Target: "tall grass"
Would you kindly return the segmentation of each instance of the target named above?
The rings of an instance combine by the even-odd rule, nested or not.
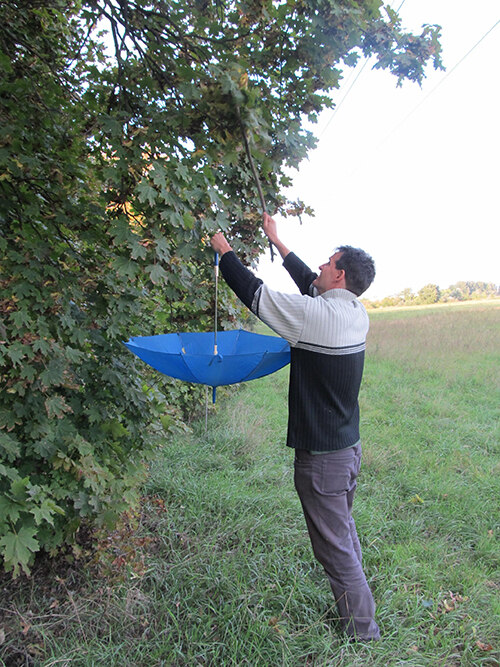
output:
[[[163,444],[152,467],[136,528],[120,532],[101,547],[113,563],[105,573],[94,565],[67,564],[58,572],[43,567],[29,580],[1,584],[0,654],[7,665],[38,665],[237,666],[335,667],[376,666],[446,667],[499,665],[500,638],[500,582],[498,562],[499,478],[498,435],[498,305],[373,313],[361,399],[364,460],[354,510],[383,639],[375,644],[350,644],[337,632],[336,612],[326,578],[313,559],[299,503],[293,488],[293,452],[285,447],[287,370],[240,387],[210,418],[207,433],[203,423]],[[113,574],[118,566],[124,577]]]

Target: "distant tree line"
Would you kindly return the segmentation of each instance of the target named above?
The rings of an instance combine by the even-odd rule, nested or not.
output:
[[[500,286],[492,282],[472,281],[460,281],[442,290],[438,285],[431,283],[424,286],[415,294],[410,288],[406,288],[397,294],[392,296],[388,296],[378,300],[362,300],[367,308],[376,308],[394,306],[427,305],[437,303],[456,302],[499,297],[500,295]]]

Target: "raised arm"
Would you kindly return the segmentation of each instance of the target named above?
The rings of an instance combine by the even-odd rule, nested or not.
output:
[[[229,286],[250,310],[276,332],[292,344],[296,344],[299,339],[305,315],[306,305],[304,298],[297,294],[288,295],[271,290],[247,268],[242,264],[221,232],[212,237],[211,242],[212,248],[221,255],[220,268],[223,276]],[[287,258],[295,257],[292,253],[288,253]]]
[[[255,294],[261,285],[263,281],[258,278],[239,261],[232,248],[222,233],[218,232],[211,238],[211,245],[214,251],[218,253],[221,257],[220,266],[223,276],[230,287],[248,308],[252,309]]]
[[[277,225],[273,218],[266,213],[263,213],[263,228],[265,233],[277,249],[284,261],[283,264],[298,287],[302,294],[313,296],[314,294],[312,283],[318,274],[310,270],[310,268],[283,244],[279,238],[277,232]]]
[[[277,231],[277,227],[276,223],[273,218],[265,212],[263,214],[263,228],[266,235],[269,239],[271,243],[275,246],[282,258],[284,260],[290,251],[281,241],[278,236]]]

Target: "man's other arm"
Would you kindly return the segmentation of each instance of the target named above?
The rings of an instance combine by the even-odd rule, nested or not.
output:
[[[281,241],[277,233],[277,225],[273,218],[266,213],[263,213],[263,229],[269,239],[277,249],[283,260],[283,265],[292,278],[302,294],[314,296],[312,283],[318,274],[314,272],[297,256],[286,247]]]
[[[307,299],[297,294],[285,294],[271,290],[264,285],[262,281],[242,264],[221,232],[212,237],[211,242],[212,248],[221,255],[220,264],[221,272],[229,286],[246,306],[272,329],[291,344],[296,344],[300,337],[305,315]]]
[[[220,257],[220,268],[225,280],[229,286],[246,306],[251,310],[256,291],[264,283],[241,263],[222,233],[218,232],[211,240],[211,245],[215,252],[219,253]]]

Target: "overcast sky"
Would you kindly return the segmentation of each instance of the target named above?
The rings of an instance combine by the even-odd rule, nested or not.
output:
[[[416,291],[428,283],[437,283],[442,289],[459,280],[482,280],[500,283],[500,172],[500,0],[404,0],[400,13],[404,27],[416,31],[425,23],[441,24],[445,72],[428,69],[424,86],[408,83],[397,89],[395,77],[367,66],[353,82],[364,62],[360,62],[354,73],[346,72],[342,87],[332,95],[339,109],[325,111],[313,129],[320,143],[293,176],[294,184],[287,195],[303,200],[315,210],[315,218],[304,217],[302,226],[294,218],[277,219],[282,239],[314,269],[327,259],[337,245],[348,244],[365,248],[376,260],[377,278],[365,296],[373,299],[395,294],[408,287]],[[278,259],[272,265],[268,254],[261,261],[258,273],[271,287],[286,291],[296,291]],[[392,6],[397,9],[402,0],[392,0]]]

